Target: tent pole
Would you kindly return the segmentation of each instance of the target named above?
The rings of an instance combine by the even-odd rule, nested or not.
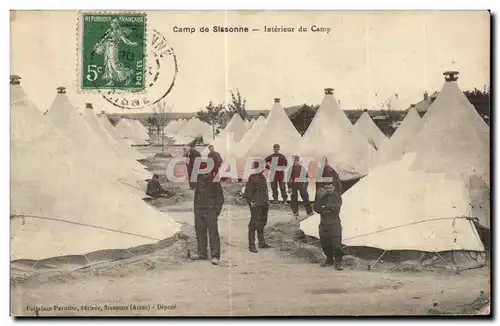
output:
[[[88,258],[87,255],[84,255],[85,258],[89,265],[90,269],[95,270],[94,266],[93,265]],[[73,272],[72,270],[71,272]]]
[[[457,274],[461,274],[460,273],[459,267],[455,264],[454,266],[449,263],[437,252],[434,252],[435,255],[439,257],[439,258],[445,262],[445,264],[453,268],[454,267],[456,267],[453,269],[455,269]]]
[[[369,263],[368,266],[368,270],[371,270],[379,261],[384,255],[385,254],[387,250],[384,250],[384,251],[374,263],[370,265]]]

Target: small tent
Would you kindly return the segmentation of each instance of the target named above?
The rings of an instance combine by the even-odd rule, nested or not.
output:
[[[245,135],[249,128],[248,124],[241,118],[240,114],[236,113],[235,113],[224,130],[227,134],[233,134],[234,138],[234,141],[239,142],[243,137]]]
[[[354,180],[366,175],[371,164],[376,151],[351,123],[343,111],[339,108],[338,103],[333,94],[333,89],[327,88],[322,102],[313,120],[306,131],[300,143],[300,152],[303,157],[311,158],[315,160],[319,160],[326,156],[329,162],[338,172],[341,180]],[[314,175],[314,165],[310,165],[310,174]]]
[[[368,141],[376,150],[379,150],[388,139],[373,121],[369,115],[367,111],[365,111],[356,122],[354,125],[357,129]]]
[[[403,151],[406,145],[412,141],[412,140],[417,134],[421,127],[422,121],[418,113],[415,108],[410,108],[405,117],[389,140],[383,143],[383,144],[377,153],[374,165],[381,165],[392,161],[401,159],[403,155]]]
[[[264,158],[271,154],[274,144],[279,144],[281,148],[281,152],[286,156],[291,156],[297,152],[297,145],[300,141],[301,137],[300,135],[286,114],[280,103],[280,99],[276,98],[271,111],[260,131],[255,136],[251,143],[245,151],[240,153],[242,158],[253,157],[259,157]]]
[[[121,151],[125,152],[127,156],[134,160],[139,160],[147,158],[144,154],[140,153],[129,145],[122,136],[117,130],[111,123],[105,113],[99,113],[99,123],[102,127],[113,139],[120,147]]]

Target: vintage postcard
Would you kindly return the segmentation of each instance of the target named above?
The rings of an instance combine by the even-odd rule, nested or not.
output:
[[[11,127],[10,270],[10,312],[12,316],[331,316],[490,315],[490,185],[490,11],[47,11],[10,11],[10,123]]]

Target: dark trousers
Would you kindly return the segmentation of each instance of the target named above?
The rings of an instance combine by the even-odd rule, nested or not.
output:
[[[255,233],[257,232],[258,241],[260,245],[265,244],[266,242],[264,236],[264,229],[267,223],[268,217],[268,213],[269,209],[268,206],[262,205],[258,205],[254,206],[250,206],[251,218],[248,227],[248,233],[249,247],[255,247]]]
[[[218,228],[218,216],[215,209],[211,207],[199,207],[195,209],[195,230],[197,239],[198,249],[198,255],[202,258],[208,258],[207,248],[209,239],[211,257],[220,259],[220,240]]]
[[[288,197],[287,198],[286,186],[285,182],[282,180],[275,181],[277,180],[275,180],[270,183],[274,200],[277,201],[278,199],[278,184],[280,190],[283,201],[286,201]]]
[[[328,261],[333,262],[334,257],[336,263],[340,264],[343,256],[342,243],[341,245],[342,237],[342,230],[341,221],[339,216],[340,208],[338,211],[321,214],[321,221],[319,225],[319,231],[320,243],[324,253],[326,256]]]
[[[308,184],[306,183],[296,183],[291,185],[291,207],[294,214],[298,214],[299,212],[298,197],[299,192],[303,201],[307,214],[309,214],[313,213],[313,212],[309,198],[308,189],[307,191]]]
[[[194,189],[196,184],[196,182],[192,182],[191,179],[192,174],[193,170],[193,166],[189,165],[187,167],[188,178],[189,184],[191,189]]]

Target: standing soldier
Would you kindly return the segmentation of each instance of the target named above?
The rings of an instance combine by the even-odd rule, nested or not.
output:
[[[221,165],[222,165],[223,161],[221,155],[216,151],[215,150],[213,145],[209,145],[208,147],[209,151],[208,157],[212,160],[214,164],[213,173],[214,177],[217,176]]]
[[[209,240],[211,259],[212,264],[217,265],[220,259],[220,240],[218,228],[218,218],[222,210],[224,202],[223,190],[220,183],[215,181],[212,172],[200,173],[197,170],[198,175],[195,189],[194,200],[195,230],[197,239],[199,259],[205,260],[208,259],[207,247],[208,245],[207,240]],[[207,162],[201,162],[200,169],[205,169],[207,166]]]
[[[326,157],[323,157],[322,161],[323,163],[318,167],[321,171],[321,177],[325,179],[318,182],[316,182],[316,194],[317,194],[318,187],[319,188],[325,187],[324,186],[329,184],[333,184],[340,194],[342,193],[342,188],[340,179],[338,174],[333,167],[330,166]]]
[[[201,157],[201,153],[197,150],[195,148],[195,142],[193,142],[189,145],[190,149],[186,152],[185,156],[188,158],[187,169],[190,187],[191,191],[195,189],[195,182],[192,181],[191,178],[192,173],[196,158]]]
[[[287,195],[286,186],[284,178],[284,171],[276,171],[274,177],[271,181],[271,187],[273,195],[273,200],[278,202],[278,184],[280,189],[281,194],[284,204],[287,200]],[[266,168],[270,169],[273,158],[277,158],[277,167],[286,167],[288,163],[286,157],[280,153],[280,144],[273,144],[273,154],[272,154],[265,158],[266,164]]]
[[[250,175],[245,187],[245,190],[243,196],[250,208],[251,217],[248,227],[248,232],[249,250],[254,253],[258,253],[255,243],[255,233],[257,232],[259,247],[263,249],[271,247],[266,243],[264,235],[264,229],[268,219],[269,203],[267,182],[262,170],[261,172]],[[253,162],[253,169],[258,169],[258,162]]]
[[[299,193],[304,203],[307,215],[309,216],[313,214],[313,211],[309,200],[308,187],[308,177],[307,170],[303,168],[300,162],[300,157],[297,155],[293,155],[293,164],[291,168],[290,177],[288,184],[288,188],[291,195],[291,207],[294,215],[297,219],[299,215],[298,195]]]
[[[342,230],[340,216],[340,211],[342,203],[340,180],[336,171],[330,166],[325,157],[322,176],[331,180],[321,181],[316,183],[316,197],[314,205],[314,210],[320,215],[319,234],[321,246],[326,256],[326,260],[320,266],[328,266],[335,265],[336,270],[342,270],[341,265],[343,254],[341,240],[342,242]]]

